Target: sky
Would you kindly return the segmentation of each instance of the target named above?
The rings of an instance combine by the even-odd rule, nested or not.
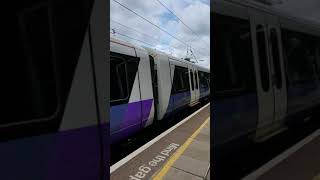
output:
[[[159,0],[178,16],[184,23],[192,29],[192,31],[188,28],[175,16],[158,2],[157,0],[116,0],[141,15],[182,41],[182,43],[177,40],[126,9],[117,4],[112,0],[110,2],[110,31],[115,31],[115,34],[111,34],[111,36],[141,45],[154,48],[179,58],[192,57],[187,45],[191,46],[193,53],[198,61],[198,64],[210,68],[210,0]]]

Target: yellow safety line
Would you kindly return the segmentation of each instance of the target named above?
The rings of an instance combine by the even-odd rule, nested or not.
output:
[[[184,152],[192,142],[194,139],[201,131],[209,121],[210,117],[208,117],[202,125],[189,137],[186,141],[171,157],[162,168],[154,177],[153,180],[161,180],[166,174],[169,170],[170,168],[175,162]]]

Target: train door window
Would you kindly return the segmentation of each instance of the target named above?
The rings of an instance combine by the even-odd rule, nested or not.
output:
[[[260,72],[262,87],[264,91],[268,91],[269,89],[269,70],[266,47],[265,30],[263,25],[259,25],[257,26],[256,27],[256,34],[258,49],[258,54],[259,62]]]
[[[197,71],[194,72],[195,76],[195,85],[196,89],[200,88],[198,86],[198,75]]]
[[[213,44],[213,70],[214,74],[213,78],[214,84],[214,92],[223,95],[245,92],[247,93],[255,91],[256,87],[255,82],[255,76],[251,37],[250,24],[248,20],[236,18],[235,17],[219,15],[220,14],[213,13],[213,33],[211,36]]]
[[[273,62],[275,70],[275,77],[276,85],[278,89],[282,88],[282,81],[281,70],[280,53],[278,44],[279,44],[277,32],[275,28],[272,28],[270,32],[270,37],[272,49]]]
[[[7,28],[3,29],[6,35],[2,37],[2,42],[6,47],[2,53],[2,57],[8,57],[2,65],[5,69],[10,71],[5,78],[6,82],[3,88],[6,92],[4,93],[3,104],[9,109],[4,111],[4,115],[11,118],[1,118],[0,125],[4,125],[8,126],[12,123],[23,122],[29,122],[36,119],[54,118],[53,116],[58,110],[58,98],[56,68],[56,62],[53,57],[52,38],[52,34],[51,27],[48,15],[49,14],[48,5],[46,4],[41,5],[26,3],[30,6],[34,5],[35,7],[21,12],[23,5],[16,9],[12,10],[12,14],[8,14],[6,21]],[[10,97],[7,102],[6,97]]]
[[[154,99],[156,99],[157,101],[158,97],[158,91],[157,93],[158,87],[157,72],[157,68],[155,62],[154,64],[154,59],[153,57],[149,55],[150,63],[151,73],[152,79],[152,83],[153,91]]]
[[[194,90],[194,86],[193,73],[191,69],[190,71],[191,85],[192,92]]]

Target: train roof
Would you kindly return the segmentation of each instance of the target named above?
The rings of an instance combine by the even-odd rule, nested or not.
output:
[[[125,41],[117,38],[111,37],[110,38],[110,43],[112,42],[124,45],[125,46],[137,49],[145,50],[146,49],[141,46],[137,44]]]
[[[139,49],[146,51],[148,54],[153,55],[158,54],[163,55],[169,57],[170,60],[178,61],[182,63],[189,64],[195,66],[199,70],[210,73],[210,69],[199,65],[188,61],[187,60],[183,60],[183,58],[180,58],[180,59],[171,55],[170,55],[158,50],[143,46],[141,46],[137,44],[125,41],[117,38],[111,37],[110,38],[110,42],[112,42],[124,45],[132,48]]]
[[[189,61],[185,60],[182,58],[180,58],[180,59],[176,57],[165,53],[161,51],[158,51],[158,50],[147,47],[143,47],[148,51],[149,54],[159,54],[169,57],[169,60],[174,61],[172,60],[176,61],[180,61],[179,62],[195,66],[199,70],[210,73],[210,69],[203,66],[201,66],[195,63],[193,63]]]
[[[273,7],[275,6],[265,4],[256,0],[214,0],[213,2],[213,6],[214,8],[214,3],[218,3],[227,4],[233,3],[241,6],[253,8],[267,13],[278,17],[280,21],[281,24],[286,23],[288,23],[288,21],[294,22],[300,25],[302,27],[299,29],[306,29],[306,28],[315,34],[320,35],[320,23],[313,20],[307,19],[306,18],[297,16],[291,13],[285,12],[283,11],[279,8]]]
[[[145,47],[149,54],[161,54],[165,56],[169,57],[169,61],[177,61],[181,63],[187,64],[197,67],[197,69],[201,71],[210,73],[210,69],[206,67],[198,65],[198,64],[190,62],[181,58],[180,59],[174,56],[169,55],[165,53],[151,48]]]

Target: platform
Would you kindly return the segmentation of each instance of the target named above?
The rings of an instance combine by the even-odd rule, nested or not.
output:
[[[162,179],[173,180],[186,179],[184,180],[192,179],[201,180],[206,179],[210,179],[210,104],[208,104],[203,107],[158,136],[123,159],[111,166],[110,171],[111,180],[115,180],[130,179],[134,180],[147,179]]]
[[[260,180],[279,179],[302,180],[320,180],[320,129],[319,129],[298,143],[270,161],[266,164],[261,167],[257,170],[243,179],[255,179]]]

